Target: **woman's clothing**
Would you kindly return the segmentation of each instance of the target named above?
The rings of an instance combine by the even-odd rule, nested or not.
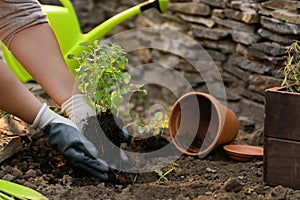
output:
[[[9,48],[11,42],[15,34],[20,31],[27,28],[37,24],[42,23],[48,22],[45,13],[43,13],[40,5],[37,0],[0,0],[0,40]]]

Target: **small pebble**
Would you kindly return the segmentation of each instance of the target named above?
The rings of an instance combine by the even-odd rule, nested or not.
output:
[[[7,174],[10,173],[11,173],[12,169],[12,167],[7,165],[2,167],[1,166],[2,171]]]
[[[27,181],[26,182],[25,181],[23,185],[26,187],[28,187],[35,190],[36,188],[37,190],[37,186]]]
[[[63,185],[70,186],[72,184],[73,180],[73,178],[72,177],[68,175],[64,175],[62,179],[62,181]]]
[[[231,178],[225,182],[224,185],[224,190],[227,192],[239,192],[243,187],[242,183],[240,183],[237,179],[233,178]]]
[[[20,170],[16,167],[14,167],[13,169],[12,167],[11,174],[17,178],[20,177],[24,176],[23,175],[22,171]]]
[[[208,172],[215,173],[218,171],[213,169],[212,169],[208,167],[209,168],[206,168],[207,173]]]
[[[13,181],[15,178],[16,177],[10,174],[6,174],[5,177],[4,175],[2,179],[8,181]]]
[[[25,173],[24,178],[28,178],[32,177],[32,178],[36,177],[36,171],[32,169],[30,169]]]
[[[272,190],[270,194],[271,198],[274,199],[287,199],[285,198],[287,193],[287,189],[280,185],[278,186],[277,186],[273,189]]]
[[[5,176],[6,173],[4,171],[0,170],[0,179],[4,176]]]

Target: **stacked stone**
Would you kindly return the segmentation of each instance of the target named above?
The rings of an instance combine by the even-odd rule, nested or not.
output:
[[[208,52],[216,63],[221,66],[221,73],[226,87],[228,105],[239,115],[242,122],[248,125],[252,123],[262,125],[264,114],[264,93],[265,89],[273,86],[279,86],[281,82],[280,76],[277,72],[284,62],[284,57],[287,47],[291,44],[293,40],[300,39],[299,35],[300,25],[300,1],[286,0],[273,0],[269,1],[257,0],[195,0],[191,2],[175,2],[170,5],[171,12],[185,23],[189,24],[189,30],[191,34]]]

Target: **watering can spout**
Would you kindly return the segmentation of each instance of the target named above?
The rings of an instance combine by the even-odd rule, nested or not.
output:
[[[158,6],[157,5],[157,9],[162,13],[165,13],[167,11],[168,5],[168,0],[158,0],[156,1]]]
[[[161,13],[165,13],[167,11],[168,5],[168,0],[148,0],[150,1],[146,2],[142,5],[141,6],[141,11],[147,10],[147,9],[155,7],[153,8],[155,8]]]

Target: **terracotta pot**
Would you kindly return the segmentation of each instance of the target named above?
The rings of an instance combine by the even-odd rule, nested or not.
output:
[[[220,145],[230,143],[236,138],[239,128],[239,122],[237,116],[229,109],[224,106],[212,96],[208,94],[199,92],[192,92],[184,95],[176,101],[171,110],[169,121],[169,132],[173,143],[179,150],[188,155],[195,156],[204,157],[213,150]]]

